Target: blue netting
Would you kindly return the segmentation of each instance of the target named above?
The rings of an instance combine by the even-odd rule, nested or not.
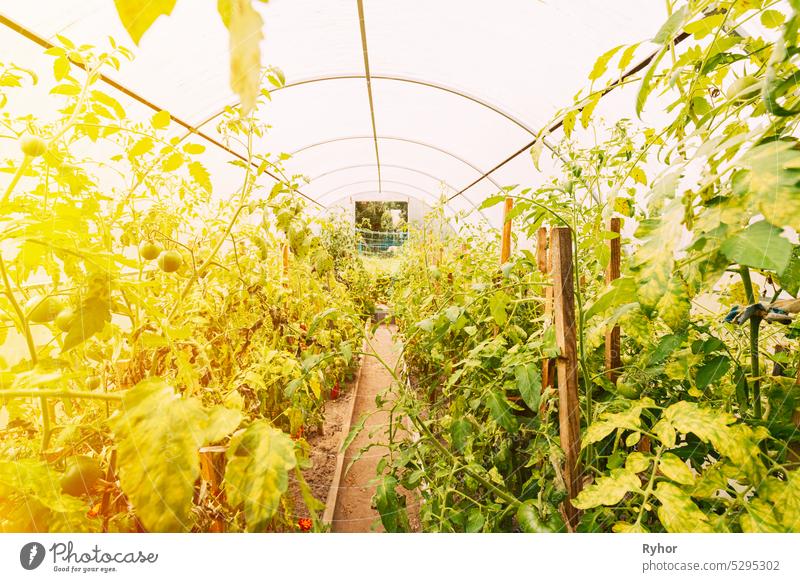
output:
[[[373,255],[391,254],[401,248],[408,238],[408,232],[404,231],[389,231],[381,232],[364,229],[356,228],[355,231],[357,242],[357,249],[360,254]]]

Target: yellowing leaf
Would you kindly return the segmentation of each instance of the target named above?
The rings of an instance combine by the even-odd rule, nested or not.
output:
[[[763,25],[768,28],[777,28],[783,24],[785,20],[785,16],[780,11],[776,10],[765,10],[761,15],[760,20]]]
[[[212,184],[209,172],[207,170],[199,161],[189,162],[188,167],[189,173],[193,180],[207,192],[210,193],[212,190]]]
[[[135,44],[138,44],[142,36],[159,17],[163,15],[168,15],[172,12],[177,0],[149,0],[145,1],[137,0],[114,0],[118,14],[123,25],[131,37]]]
[[[163,171],[168,172],[173,171],[177,169],[183,164],[184,160],[183,155],[178,152],[174,152],[162,161],[162,167]]]
[[[152,138],[148,137],[143,137],[136,142],[129,151],[130,157],[136,157],[144,154],[152,150],[154,144]]]
[[[712,533],[713,531],[707,517],[697,506],[685,492],[673,484],[666,482],[660,482],[654,492],[655,497],[661,502],[658,512],[659,519],[669,533]]]
[[[169,124],[171,118],[169,112],[163,110],[154,114],[151,119],[151,124],[154,129],[161,129],[166,128]]]
[[[661,458],[659,462],[659,470],[668,478],[678,483],[685,485],[690,485],[694,484],[695,478],[690,468],[682,460],[672,453],[666,453]]]
[[[288,488],[288,474],[296,465],[296,458],[294,452],[294,444],[287,434],[272,427],[263,419],[253,423],[242,433],[233,438],[227,453],[228,462],[224,478],[224,487],[229,503],[233,506],[243,506],[248,531],[262,531],[268,521],[277,511],[281,498]]]
[[[243,114],[249,113],[255,105],[258,94],[261,64],[260,43],[263,38],[262,30],[263,20],[258,12],[253,8],[250,0],[229,0],[217,6],[223,19],[227,21],[230,37],[230,82],[232,90],[239,95]]]
[[[117,439],[120,480],[123,490],[131,501],[137,516],[149,532],[174,532],[189,531],[192,526],[191,512],[194,484],[200,473],[198,449],[204,442],[204,431],[196,429],[207,420],[198,400],[177,398],[172,387],[159,378],[152,378],[139,383],[124,396],[122,414],[110,422]]]
[[[640,480],[636,474],[626,469],[614,469],[609,476],[600,477],[597,481],[580,492],[573,502],[574,506],[579,509],[587,509],[603,505],[614,505],[620,502],[628,492],[640,490]]]
[[[200,144],[188,143],[183,146],[184,153],[185,152],[188,154],[201,154],[205,151],[206,147]]]
[[[647,178],[645,173],[642,169],[637,166],[633,168],[630,172],[630,177],[636,182],[647,186]]]

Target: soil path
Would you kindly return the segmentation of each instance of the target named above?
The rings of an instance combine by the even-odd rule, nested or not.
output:
[[[333,532],[360,532],[383,531],[378,512],[372,508],[372,499],[376,488],[375,481],[377,464],[388,452],[387,448],[377,444],[364,452],[341,479],[332,526]],[[345,470],[364,447],[374,443],[386,442],[389,419],[388,404],[379,410],[375,401],[376,396],[391,386],[393,381],[392,375],[376,357],[367,354],[364,358],[354,406],[352,423],[355,427],[363,415],[370,414],[365,423],[364,428],[351,444],[345,454],[344,465]],[[394,338],[395,326],[381,325],[370,339],[372,348],[386,364],[396,369],[402,346]],[[412,526],[416,520],[410,510]],[[409,498],[409,505],[413,504]]]

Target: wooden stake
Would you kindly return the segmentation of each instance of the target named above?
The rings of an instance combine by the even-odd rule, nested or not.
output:
[[[500,263],[503,264],[508,261],[510,256],[511,242],[511,231],[512,227],[511,220],[508,216],[513,207],[513,199],[510,197],[506,197],[503,216],[503,222],[502,239]]]
[[[609,381],[616,383],[621,366],[620,349],[620,330],[619,326],[615,326],[606,332],[605,343],[605,360],[606,376]],[[621,241],[619,236],[610,240],[609,239],[610,259],[606,273],[606,283],[610,283],[620,277],[621,249]],[[609,230],[619,235],[620,231],[620,218],[611,218],[609,226]]]
[[[566,227],[551,228],[551,250],[555,329],[557,344],[561,353],[556,363],[558,383],[560,439],[565,455],[564,477],[570,499],[565,503],[565,511],[569,525],[574,531],[579,519],[579,512],[569,501],[575,498],[581,490],[581,476],[578,461],[580,450],[580,409],[578,395],[578,362],[574,296],[574,283],[572,237],[570,229]]]
[[[542,274],[548,275],[550,271],[550,257],[548,253],[548,239],[546,227],[540,227],[537,232],[537,267]],[[542,392],[553,385],[555,366],[555,360],[549,359],[543,362],[542,369]],[[549,285],[545,287],[545,300],[544,311],[545,319],[549,321],[552,315],[553,307],[553,288]],[[540,411],[544,412],[544,402]]]
[[[225,457],[226,447],[222,446],[208,446],[200,448],[199,452],[201,473],[202,480],[207,484],[210,496],[217,502],[221,504],[224,502],[221,486],[225,469]],[[213,518],[209,530],[212,533],[223,533],[225,530],[225,524],[223,520],[218,518]]]
[[[284,286],[288,286],[289,274],[289,246],[288,242],[284,244],[282,250],[282,261],[284,282]]]

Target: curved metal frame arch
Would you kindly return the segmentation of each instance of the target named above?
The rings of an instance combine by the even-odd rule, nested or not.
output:
[[[443,148],[422,141],[392,136],[383,136],[379,135],[377,139],[382,140],[398,141],[432,149],[448,156],[471,168],[474,171],[482,175],[483,171],[472,163],[457,155]],[[370,135],[358,135],[335,138],[306,145],[291,152],[290,155],[292,156],[312,148],[342,141],[346,141],[367,139],[371,140],[374,137]],[[487,176],[487,178],[499,191],[503,188],[492,178]]]
[[[385,80],[418,85],[449,93],[468,100],[488,109],[510,121],[533,136],[537,135],[536,131],[520,119],[502,108],[482,98],[452,87],[443,84],[409,76],[395,75],[370,74],[371,79]],[[282,87],[278,87],[268,90],[270,94],[283,90],[314,83],[339,80],[356,79],[365,79],[367,75],[356,73],[338,74],[312,77],[284,84]],[[229,107],[239,105],[238,101],[225,107],[213,114],[197,125],[197,129],[212,121],[220,115]]]
[[[569,162],[550,144],[546,137],[540,137],[536,131],[520,119],[504,109],[484,99],[461,90],[438,83],[408,76],[394,75],[381,75],[369,74],[370,79],[385,80],[413,84],[430,88],[449,93],[461,98],[469,100],[498,114],[530,134],[535,139],[541,139],[543,144],[567,166]],[[298,80],[270,90],[270,94],[281,90],[319,82],[352,79],[363,79],[368,78],[366,74],[349,73],[351,74],[343,74],[320,76]],[[201,122],[197,127],[199,128],[212,121],[224,112],[226,108],[223,108]],[[499,189],[502,189],[490,176],[490,172],[480,172],[481,179],[486,178]],[[462,195],[465,191],[478,183],[480,179],[450,197],[450,200]],[[372,139],[376,141],[381,137],[373,134]],[[231,105],[236,106],[238,102]]]
[[[392,164],[382,164],[382,167],[386,168],[399,169],[416,173],[427,177],[444,185],[448,188],[455,191],[457,189],[445,180],[435,175],[407,166]],[[309,181],[311,182],[338,172],[353,169],[368,168],[372,168],[374,164],[357,164],[355,165],[345,166],[329,170],[310,178]]]

